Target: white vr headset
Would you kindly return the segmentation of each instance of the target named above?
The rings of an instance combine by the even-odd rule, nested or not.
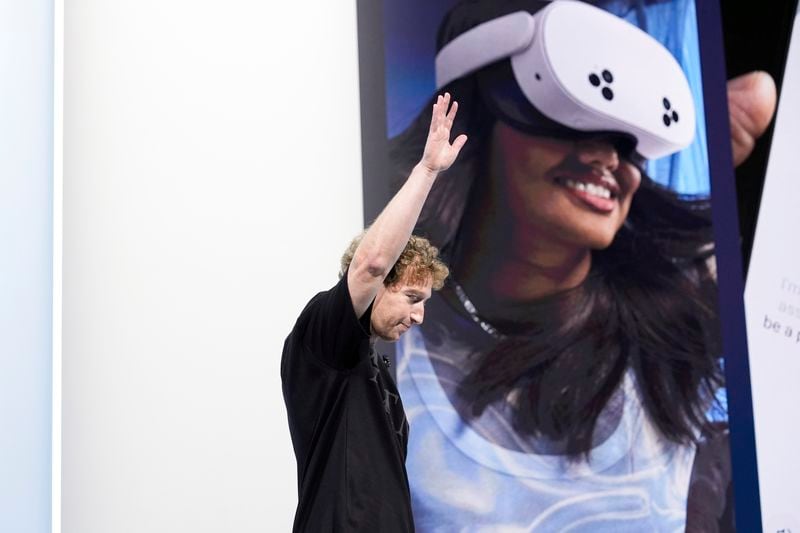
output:
[[[460,35],[441,49],[436,58],[436,81],[438,89],[487,65],[509,57],[516,82],[527,100],[544,116],[566,127],[583,132],[602,131],[628,134],[636,139],[636,152],[650,160],[674,153],[692,144],[695,128],[695,110],[688,82],[680,66],[667,49],[646,33],[606,11],[577,1],[558,0],[532,15],[526,11],[518,11],[481,24]]]

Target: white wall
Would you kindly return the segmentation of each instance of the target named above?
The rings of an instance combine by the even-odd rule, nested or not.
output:
[[[290,531],[296,500],[295,466],[280,389],[279,364],[282,342],[306,300],[335,282],[339,257],[349,238],[361,228],[361,182],[355,2],[303,2],[151,0],[73,0],[65,5],[63,343],[63,528],[64,533]]]
[[[0,532],[47,532],[51,525],[51,405],[52,197],[53,7],[51,2],[39,0],[0,0]]]

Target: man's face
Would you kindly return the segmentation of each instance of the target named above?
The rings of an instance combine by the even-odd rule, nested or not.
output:
[[[372,334],[386,341],[395,341],[413,325],[422,323],[424,316],[424,304],[431,297],[432,289],[432,280],[428,280],[422,284],[416,283],[409,283],[405,280],[400,280],[390,286],[382,286],[377,295],[373,307],[371,317],[371,326]]]

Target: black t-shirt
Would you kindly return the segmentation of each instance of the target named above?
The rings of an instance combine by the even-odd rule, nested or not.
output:
[[[360,320],[355,315],[345,276],[331,290],[317,294],[305,307],[284,345],[281,368],[283,391],[298,469],[299,500],[294,525],[294,532],[413,532],[410,496],[405,467],[408,432],[408,425],[398,391],[384,360],[371,349],[369,337],[371,306]]]

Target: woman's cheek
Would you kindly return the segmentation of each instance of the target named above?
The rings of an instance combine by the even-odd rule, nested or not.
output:
[[[632,196],[638,189],[642,181],[641,172],[633,165],[629,163],[624,163],[622,169],[623,178],[628,190],[628,196]]]

